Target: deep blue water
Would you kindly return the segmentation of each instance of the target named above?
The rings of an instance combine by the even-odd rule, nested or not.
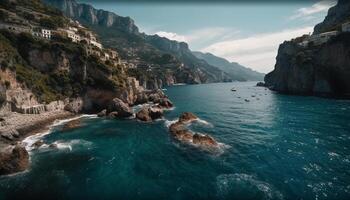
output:
[[[280,95],[259,87],[254,87],[255,83],[234,83],[182,86],[170,87],[166,92],[177,108],[166,113],[165,120],[149,123],[143,123],[132,120],[83,119],[83,128],[62,132],[59,126],[43,138],[46,143],[57,142],[61,148],[57,150],[44,148],[31,152],[31,167],[27,172],[0,178],[0,199],[14,199],[18,198],[33,199],[45,198],[56,199],[338,199],[350,199],[350,101],[325,99],[321,98]],[[191,111],[210,124],[196,124],[190,127],[192,130],[207,133],[226,145],[222,153],[210,153],[175,141],[170,137],[165,123],[177,118],[184,111]],[[237,88],[236,92],[229,91],[233,87]],[[249,99],[250,103],[243,100]]]

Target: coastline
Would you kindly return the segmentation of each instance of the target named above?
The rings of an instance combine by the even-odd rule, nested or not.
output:
[[[24,171],[28,169],[30,165],[30,157],[27,149],[23,141],[27,138],[34,135],[39,134],[45,131],[49,131],[52,124],[57,120],[62,120],[71,118],[77,115],[73,114],[73,113],[61,110],[56,110],[56,111],[41,113],[43,114],[21,114],[13,112],[9,113],[5,116],[2,117],[2,121],[0,129],[0,176],[5,175],[13,174]]]

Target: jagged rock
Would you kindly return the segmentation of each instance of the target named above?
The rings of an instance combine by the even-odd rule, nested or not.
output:
[[[36,141],[33,145],[32,143],[32,147],[34,147],[36,149],[40,148],[44,143],[43,140],[40,140]]]
[[[118,118],[119,118],[119,113],[115,111],[114,112],[110,112],[108,115],[108,117],[113,119]]]
[[[150,122],[150,121],[161,118],[163,115],[163,110],[161,108],[155,107],[146,107],[142,109],[136,114],[136,118],[142,121]]]
[[[118,113],[118,117],[124,118],[129,117],[133,115],[132,109],[128,105],[118,98],[114,98],[110,104],[109,105],[107,109],[107,113],[113,112],[117,112]]]
[[[66,131],[72,129],[79,128],[81,125],[81,120],[79,119],[74,120],[70,121],[65,124],[64,125],[62,129],[62,131]]]
[[[137,94],[136,100],[135,104],[143,104],[148,102],[149,100],[147,94],[145,92],[141,92]]]
[[[78,98],[74,99],[69,99],[69,102],[65,105],[64,109],[67,111],[74,113],[79,113],[83,110],[83,106],[84,106],[82,98]]]
[[[191,143],[193,139],[193,134],[188,130],[178,130],[180,131],[176,131],[173,135],[177,140],[184,142]]]
[[[138,112],[136,114],[136,118],[142,121],[148,122],[152,121],[152,119],[149,113],[149,109],[148,108],[144,108],[142,109]]]
[[[193,121],[198,119],[198,117],[192,113],[188,112],[184,112],[184,114],[183,112],[179,118],[179,122],[184,123],[189,123]]]
[[[263,82],[259,82],[255,85],[258,87],[265,87],[265,83]]]
[[[58,148],[57,144],[53,143],[49,145],[49,148],[56,149]]]
[[[193,135],[193,144],[198,145],[209,147],[215,147],[219,144],[215,141],[215,139],[208,135],[204,135],[196,133],[196,134]]]
[[[159,101],[159,106],[166,108],[170,108],[173,107],[173,103],[167,98],[161,98]]]
[[[11,146],[6,149],[7,150],[2,150],[0,153],[0,175],[4,175],[18,172],[23,171],[29,166],[29,157],[28,153],[24,147],[20,145],[15,145],[17,146]]]
[[[14,139],[19,137],[19,132],[15,129],[4,129],[6,130],[2,130],[0,134],[2,135],[0,136],[8,140],[12,140],[10,141],[14,140]]]
[[[96,116],[101,117],[105,117],[107,114],[107,110],[105,109],[100,112],[96,114],[98,115]]]

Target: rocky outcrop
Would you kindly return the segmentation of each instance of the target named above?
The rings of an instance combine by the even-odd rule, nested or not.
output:
[[[317,24],[314,28],[314,34],[318,34],[324,32],[331,31],[336,29],[341,30],[341,24],[345,22],[350,21],[350,1],[346,0],[338,0],[338,1],[337,5],[329,9],[326,17],[322,23]]]
[[[107,113],[111,113],[113,112],[118,115],[117,116],[121,118],[125,118],[129,117],[133,115],[132,109],[130,108],[128,104],[124,103],[123,101],[118,98],[114,98],[109,105],[107,109]]]
[[[169,130],[171,134],[176,140],[190,144],[194,145],[200,148],[208,150],[215,149],[219,148],[219,145],[217,141],[212,137],[206,134],[194,133],[193,133],[187,128],[186,124],[190,123],[198,119],[193,113],[185,112],[187,113],[184,113],[180,116],[178,121],[174,123],[169,126]]]
[[[265,82],[266,86],[273,90],[283,93],[302,95],[310,95],[345,98],[350,98],[350,68],[350,32],[342,32],[323,43],[318,45],[311,42],[308,46],[299,45],[298,38],[282,43],[279,48],[274,70],[265,76]],[[332,30],[341,30],[341,26],[345,19],[350,21],[350,1],[339,0],[337,5],[329,9],[328,14],[323,23],[316,25],[314,34]]]
[[[19,172],[26,170],[29,165],[29,157],[28,153],[24,147],[19,145],[14,145],[16,146],[9,146],[4,149],[1,149],[0,154],[0,175],[4,175]]]
[[[140,111],[136,113],[136,118],[139,120],[147,122],[150,122],[156,119],[162,118],[163,116],[163,110],[161,108],[157,107],[145,107],[140,110]]]
[[[304,48],[292,41],[286,42],[280,45],[274,71],[273,71],[265,76],[265,80],[266,86],[273,90],[283,93],[305,95],[311,95],[349,98],[350,90],[350,79],[348,78],[350,75],[350,33],[342,33],[321,46]]]

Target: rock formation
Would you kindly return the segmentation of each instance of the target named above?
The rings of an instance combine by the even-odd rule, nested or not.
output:
[[[186,124],[188,124],[198,119],[199,118],[192,113],[186,112],[180,116],[178,121],[170,125],[169,130],[172,136],[179,141],[194,145],[204,149],[217,149],[219,146],[218,142],[213,138],[207,134],[193,133],[186,127]]]
[[[29,165],[29,157],[28,153],[23,146],[17,145],[15,146],[9,146],[11,147],[5,149],[1,149],[0,154],[0,175],[2,175],[14,173],[26,170]]]
[[[265,80],[266,86],[273,90],[283,93],[291,94],[324,96],[331,97],[350,98],[350,32],[342,32],[320,45],[310,43],[307,47],[299,44],[303,38],[297,38],[290,41],[287,41],[280,45],[276,61],[275,69],[265,76]],[[339,27],[348,18],[350,11],[350,2],[340,0],[336,6],[330,9],[325,21],[315,27],[315,34]]]

